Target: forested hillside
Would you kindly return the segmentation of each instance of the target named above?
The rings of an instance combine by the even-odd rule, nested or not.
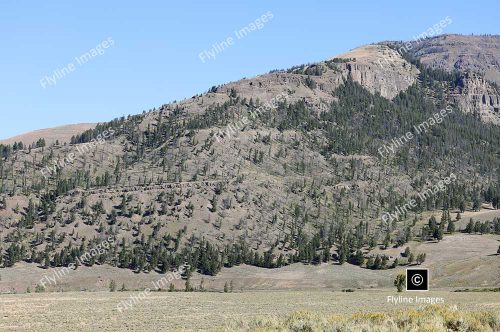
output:
[[[462,90],[469,73],[429,68],[413,57],[400,57],[405,77],[396,81],[412,82],[406,76],[417,73],[412,84],[398,83],[398,90],[392,98],[377,91],[379,85],[358,78],[358,72],[373,67],[356,58],[336,58],[320,63],[305,65],[211,88],[207,92],[183,101],[163,105],[157,109],[103,123],[71,139],[69,144],[39,140],[30,145],[19,143],[0,147],[0,266],[8,268],[21,261],[37,264],[43,267],[107,264],[140,272],[155,270],[164,273],[185,264],[202,274],[215,275],[224,267],[246,264],[274,269],[297,261],[314,265],[322,262],[351,263],[374,269],[384,269],[401,263],[384,255],[372,254],[374,248],[401,247],[410,240],[440,240],[444,234],[460,231],[449,211],[479,210],[485,203],[496,209],[500,208],[500,126],[491,121],[484,121],[481,111],[463,110]],[[495,219],[462,231],[500,234],[500,220]],[[418,196],[452,174],[455,179],[437,192],[422,199]],[[415,200],[415,206],[391,220],[382,217],[404,205],[410,200]],[[374,57],[393,52],[392,48],[379,46]],[[438,210],[439,214],[429,220],[422,218],[422,212]],[[100,250],[82,260],[81,256],[98,246]],[[270,107],[263,107],[278,95],[283,95]],[[426,259],[424,253],[416,253],[420,262]]]

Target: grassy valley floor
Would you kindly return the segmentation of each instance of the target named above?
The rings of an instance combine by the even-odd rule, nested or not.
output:
[[[83,292],[12,294],[0,296],[0,331],[7,331],[141,331],[204,330],[236,330],[248,328],[252,330],[271,331],[299,321],[319,327],[336,315],[349,315],[357,313],[391,312],[403,309],[420,309],[424,305],[388,303],[388,296],[419,297],[433,297],[443,298],[446,305],[453,309],[441,309],[444,316],[453,318],[457,311],[467,316],[469,311],[484,310],[489,312],[485,319],[499,325],[500,300],[497,292],[459,293],[442,290],[422,293],[397,293],[391,290],[376,290],[356,291],[351,293],[325,290],[313,291],[254,291],[234,293],[212,293],[156,292],[143,295],[139,292]],[[126,302],[131,306],[120,313],[117,306]],[[414,313],[410,318],[422,317],[422,313]],[[260,324],[266,324],[270,329],[261,328]],[[356,315],[368,319],[373,316]],[[312,313],[293,314],[299,311]],[[298,331],[315,331],[307,328]],[[391,316],[381,316],[384,321]],[[438,309],[427,309],[433,311]]]

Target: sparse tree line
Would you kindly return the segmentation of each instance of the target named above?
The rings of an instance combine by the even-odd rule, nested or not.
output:
[[[273,249],[260,253],[252,249],[244,242],[234,243],[221,248],[204,240],[188,239],[191,245],[179,246],[183,234],[180,230],[174,238],[168,234],[160,238],[155,232],[147,238],[143,234],[133,242],[123,239],[103,252],[90,258],[83,263],[87,266],[107,264],[140,272],[156,271],[166,273],[187,264],[192,267],[187,276],[193,271],[208,275],[215,275],[224,267],[231,267],[244,264],[266,268],[278,268],[292,263],[319,264],[329,262],[350,263],[362,266],[373,269],[387,269],[388,258],[384,255],[371,256],[366,260],[362,250],[377,242],[373,237],[369,238],[366,233],[367,224],[361,222],[353,231],[346,231],[344,226],[336,227],[332,226],[327,234],[317,234],[311,238],[299,231],[292,241],[291,247],[297,246],[293,254],[275,254]],[[53,230],[47,238],[37,232],[31,249],[23,244],[16,243],[15,238],[10,237],[6,239],[10,244],[5,252],[0,252],[0,263],[5,267],[10,267],[21,261],[36,263],[45,268],[67,266],[73,263],[77,268],[80,264],[78,258],[96,246],[99,240],[81,238],[80,245],[71,243],[60,248],[65,238],[64,234],[57,235]],[[45,243],[45,250],[38,251],[35,247]],[[413,260],[411,255],[407,263],[411,264]],[[424,261],[417,257],[417,262]],[[101,230],[103,236],[107,233]]]
[[[475,221],[471,217],[467,225],[464,230],[464,232],[471,234],[478,233],[482,235],[483,234],[500,234],[500,218],[496,218],[492,221],[483,221],[485,222],[478,221],[473,222]]]

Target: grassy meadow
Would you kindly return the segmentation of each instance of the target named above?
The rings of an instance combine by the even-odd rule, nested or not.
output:
[[[387,297],[399,295],[393,290],[372,290],[349,292],[319,290],[315,291],[255,291],[228,293],[206,292],[202,293],[168,292],[153,292],[122,312],[117,309],[118,304],[137,296],[140,292],[78,292],[11,294],[0,296],[0,331],[202,331],[361,331],[365,326],[367,331],[445,331],[448,327],[453,331],[492,331],[500,329],[500,302],[497,292],[470,292],[432,291],[418,294],[418,296],[441,297],[445,302],[445,306],[403,305],[388,303]],[[404,296],[412,297],[416,294],[400,293]]]

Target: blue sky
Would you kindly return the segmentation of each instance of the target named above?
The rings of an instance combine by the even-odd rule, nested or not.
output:
[[[107,121],[119,116],[138,113],[171,101],[183,99],[208,90],[210,86],[261,74],[271,70],[325,59],[361,45],[382,40],[410,40],[448,15],[454,22],[445,29],[444,33],[481,34],[499,34],[497,14],[500,7],[497,1],[333,1],[242,1],[227,0],[209,1],[29,1],[1,0],[0,5],[0,36],[2,44],[0,55],[0,139],[36,129],[72,123]],[[239,40],[235,38],[234,31],[242,29],[270,10],[273,16],[260,30],[256,30]],[[230,47],[203,63],[198,54],[229,37],[236,39]],[[91,50],[109,38],[113,40],[113,45],[104,50],[104,54],[93,57],[83,65],[78,65],[75,58]],[[75,67],[54,84],[42,87],[40,80],[71,64]]]

